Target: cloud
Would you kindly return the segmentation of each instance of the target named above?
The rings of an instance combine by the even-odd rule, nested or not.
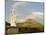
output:
[[[43,16],[43,13],[41,12],[32,12],[32,15],[37,15],[35,16],[39,15],[37,16]]]
[[[32,12],[32,15],[27,17],[27,18],[36,19],[36,17],[44,16],[43,15],[43,13],[41,12]]]
[[[11,6],[14,8],[15,8],[22,5],[26,4],[26,2],[16,2]]]
[[[40,19],[40,16],[41,16],[41,19],[43,17],[43,12],[38,12],[38,11],[37,12],[31,12],[32,14],[30,14],[30,15],[26,16],[26,14],[25,14],[26,12],[29,13],[27,11],[26,12],[22,12],[20,13],[20,11],[21,9],[18,10],[16,8],[18,8],[22,6],[23,9],[23,6],[25,6],[27,4],[26,2],[16,2],[12,5],[12,8],[16,9],[16,13],[18,14],[16,16],[24,16],[25,15],[26,17],[24,17],[24,19],[18,19],[16,21],[21,21],[22,22],[22,21],[25,21],[26,19],[31,18],[31,19],[37,19],[37,20]],[[24,15],[21,14],[24,14]],[[22,10],[24,10],[22,9]],[[17,12],[17,11],[19,11]],[[37,19],[38,18],[38,19]]]
[[[42,23],[43,25],[43,12],[32,12],[32,15],[31,16],[27,16],[26,20],[27,18],[28,20],[28,18],[36,20],[38,22]]]
[[[20,12],[22,11],[21,8],[24,9],[23,7],[26,6],[27,3],[26,2],[15,2],[12,6],[13,9],[17,10],[15,11],[17,13],[16,16],[19,16],[20,15],[21,16],[21,13]],[[18,7],[21,7],[21,8]],[[25,11],[23,10],[23,11]],[[11,9],[12,10],[12,9]]]
[[[24,17],[24,19],[20,19],[16,20],[22,22],[25,21],[27,20],[25,19],[34,19],[38,21],[38,22],[42,22],[43,20],[43,12],[32,12],[32,15]],[[40,21],[40,19],[41,19],[41,20]]]

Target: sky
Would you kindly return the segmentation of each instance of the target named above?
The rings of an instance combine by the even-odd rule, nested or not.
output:
[[[12,9],[13,8],[14,8],[16,15],[16,21],[23,21],[29,18],[34,19],[38,21],[43,23],[43,17],[44,13],[43,15],[44,9],[44,3],[42,2],[28,2],[24,1],[26,2],[22,1],[16,1],[10,0],[6,0],[6,6],[5,4],[6,12],[6,21],[10,22],[9,21],[9,18],[8,17],[10,16]]]

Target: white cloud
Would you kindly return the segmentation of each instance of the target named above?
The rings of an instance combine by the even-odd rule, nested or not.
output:
[[[28,16],[23,19],[19,19],[16,21],[24,22],[22,21],[26,21],[24,20],[31,18],[29,19],[34,19],[39,21],[39,19],[43,19],[43,13],[41,12],[32,12],[32,15]],[[38,18],[38,19],[37,20],[37,18]]]
[[[11,6],[14,8],[18,7],[19,5],[23,5],[27,3],[25,2],[16,2]]]
[[[15,20],[18,21],[22,21],[20,22],[24,21],[29,18],[34,19],[38,18],[37,17],[43,16],[43,12],[32,12],[32,15],[28,16],[26,16],[26,18],[19,20],[21,19]],[[26,4],[26,2],[17,2],[12,5],[13,8],[17,8],[18,6],[22,6]],[[19,14],[18,12],[17,16],[21,15]],[[43,17],[41,17],[41,18],[42,18]]]
[[[36,19],[36,17],[43,16],[43,13],[41,12],[32,12],[32,15],[27,17],[27,18]]]
[[[41,12],[32,12],[33,15],[43,16],[43,13]]]
[[[16,9],[20,6],[26,6],[24,5],[28,3],[24,2],[15,2],[12,6],[13,9],[15,9],[15,11],[20,11]],[[20,13],[16,12],[17,13],[16,16],[22,15]],[[12,9],[11,8],[11,10],[12,10]]]
[[[38,22],[39,22],[43,24],[43,13],[41,12],[32,12],[32,15],[27,17],[27,19],[30,18],[36,20]]]

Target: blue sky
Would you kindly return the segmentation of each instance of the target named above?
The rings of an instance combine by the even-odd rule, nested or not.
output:
[[[9,0],[6,0],[6,19],[8,22],[7,17],[9,17],[10,13],[11,13],[12,8],[15,8],[16,11],[16,18],[17,20],[22,20],[26,18],[30,18],[31,16],[32,18],[34,17],[36,19],[39,21],[40,20],[41,22],[43,22],[43,9],[45,8],[43,7],[44,3],[41,2],[17,2],[17,1],[9,1]],[[40,20],[41,19],[41,20]]]

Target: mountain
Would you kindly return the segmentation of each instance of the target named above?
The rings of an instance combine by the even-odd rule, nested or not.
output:
[[[22,28],[20,27],[25,28],[35,28],[40,30],[43,31],[44,27],[44,25],[32,19],[28,19],[24,22],[18,23],[16,23],[16,26]]]

